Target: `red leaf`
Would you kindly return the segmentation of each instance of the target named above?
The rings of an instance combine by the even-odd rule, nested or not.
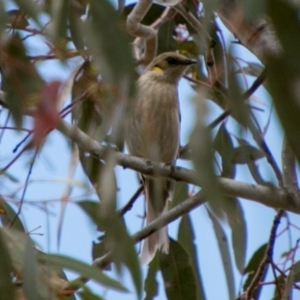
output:
[[[59,94],[62,83],[58,81],[54,81],[45,85],[42,89],[41,94],[41,98],[37,109],[34,114],[34,132],[33,141],[34,145],[38,145],[49,131],[53,129],[57,124],[59,120],[59,114],[57,105],[59,98]]]

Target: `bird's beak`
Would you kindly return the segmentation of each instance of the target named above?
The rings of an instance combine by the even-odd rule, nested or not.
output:
[[[181,62],[182,65],[190,65],[198,63],[197,62],[197,60],[191,59],[187,59]]]

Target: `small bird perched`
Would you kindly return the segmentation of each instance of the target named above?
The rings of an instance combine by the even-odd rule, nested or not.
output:
[[[168,164],[174,164],[178,156],[180,140],[180,112],[177,87],[179,79],[182,77],[189,65],[196,63],[196,60],[192,60],[182,55],[172,52],[166,52],[156,57],[147,67],[138,80],[138,89],[137,100],[132,117],[128,124],[127,128],[126,141],[130,154],[156,162],[162,162]],[[167,211],[167,199],[172,200],[174,185],[173,180],[166,178],[155,178],[142,175],[142,181],[144,186],[146,201],[147,225],[156,219]],[[169,240],[166,227],[157,231],[145,239],[140,258],[141,264],[148,264],[153,258],[158,248],[167,254],[169,249]]]

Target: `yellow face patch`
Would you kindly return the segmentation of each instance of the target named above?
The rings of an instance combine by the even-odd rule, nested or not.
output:
[[[157,73],[158,73],[162,74],[163,72],[163,71],[160,67],[156,66],[151,70],[153,71]]]

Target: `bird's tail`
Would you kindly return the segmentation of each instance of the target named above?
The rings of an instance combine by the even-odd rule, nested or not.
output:
[[[172,189],[170,182],[170,179],[159,178],[155,179],[148,179],[147,177],[144,181],[146,200],[147,225],[162,215],[167,211],[168,207],[168,201],[166,201],[172,197],[171,193]],[[169,248],[169,240],[167,231],[167,227],[163,227],[149,236],[144,241],[143,247],[140,256],[140,262],[143,264],[148,264],[153,258],[157,250],[160,250],[168,254]]]

